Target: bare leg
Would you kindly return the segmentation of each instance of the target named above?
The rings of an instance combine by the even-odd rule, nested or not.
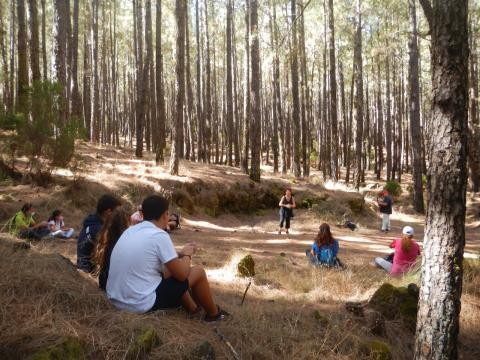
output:
[[[193,292],[193,295],[196,300],[204,309],[209,316],[214,316],[218,314],[218,309],[213,299],[212,293],[209,284],[205,271],[201,266],[193,266],[188,277],[189,284]]]
[[[193,300],[188,290],[182,295],[181,300],[182,306],[190,313],[192,313],[196,311],[198,307],[197,303]],[[163,278],[166,279],[168,278],[172,275],[166,267],[163,270]]]

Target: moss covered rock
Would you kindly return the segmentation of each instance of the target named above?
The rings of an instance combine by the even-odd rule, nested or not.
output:
[[[77,360],[86,358],[84,352],[83,348],[78,339],[70,337],[63,339],[59,344],[53,345],[39,350],[35,353],[28,359],[32,360]]]
[[[193,360],[216,360],[215,351],[212,345],[207,341],[203,341],[194,348],[191,352],[188,357],[184,357],[184,359]]]
[[[390,320],[397,319],[401,319],[410,330],[415,331],[416,320],[418,308],[418,297],[417,293],[404,287],[396,287],[387,283],[381,286],[374,294],[369,302],[369,306],[382,314],[385,318]]]
[[[162,344],[156,331],[151,328],[139,329],[137,336],[136,335],[133,343],[128,351],[126,358],[129,359],[141,359],[146,358],[153,348],[154,348]]]
[[[320,325],[324,327],[328,325],[329,323],[329,319],[325,316],[322,314],[321,314],[319,310],[315,310],[314,313],[314,317]]]
[[[364,352],[370,359],[375,360],[391,360],[392,356],[391,351],[388,345],[384,342],[376,340],[371,340],[362,344],[362,348]]]
[[[255,263],[251,255],[245,255],[239,262],[237,266],[237,270],[239,275],[242,277],[251,277],[255,276]]]

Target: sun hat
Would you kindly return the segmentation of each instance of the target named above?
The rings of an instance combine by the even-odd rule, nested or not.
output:
[[[414,232],[414,229],[410,226],[405,226],[402,231],[403,234],[409,236],[413,236]]]

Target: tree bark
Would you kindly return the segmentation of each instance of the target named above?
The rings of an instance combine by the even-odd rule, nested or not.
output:
[[[296,5],[296,0],[291,0],[291,24],[292,30],[291,67],[292,89],[292,101],[293,107],[292,111],[293,133],[293,166],[294,176],[298,178],[301,177],[301,166],[300,162],[301,148],[301,138],[300,115],[299,88],[298,65],[298,55],[297,32]]]
[[[468,93],[467,89],[468,67],[468,37],[467,25],[468,15],[467,0],[450,1],[444,0],[434,0],[433,5],[432,34],[432,111],[429,146],[430,164],[428,171],[428,188],[429,200],[427,212],[419,305],[415,349],[415,359],[458,359],[458,347],[459,319],[461,304],[465,234],[466,187],[467,175],[467,115]]]
[[[260,168],[261,156],[261,116],[260,79],[261,75],[260,62],[259,35],[258,26],[258,0],[250,0],[250,12],[251,56],[251,103],[252,115],[251,119],[252,123],[251,131],[252,129],[251,164],[250,179],[259,183],[261,174]]]
[[[163,73],[162,35],[162,0],[157,0],[156,3],[156,85],[156,94],[157,116],[157,134],[155,135],[158,139],[158,142],[156,150],[156,163],[159,164],[164,162],[165,136],[166,116],[165,97]]]
[[[248,174],[249,170],[248,163],[250,147],[250,125],[251,113],[250,90],[250,20],[250,1],[246,0],[245,5],[245,20],[246,24],[245,29],[245,49],[244,53],[245,58],[244,73],[244,113],[242,153],[242,159],[241,166],[244,173]]]
[[[363,72],[362,49],[362,33],[361,10],[361,0],[356,0],[356,29],[354,45],[354,62],[355,84],[354,109],[354,115],[356,123],[356,164],[355,181],[354,185],[357,190],[359,189],[362,176],[363,167],[362,166],[363,142],[363,100]]]
[[[330,71],[330,112],[331,128],[332,150],[332,179],[336,182],[339,178],[338,151],[338,136],[337,99],[336,63],[335,54],[335,45],[334,22],[334,13],[333,0],[329,0],[328,5],[328,20],[329,30],[328,35]]]
[[[18,33],[17,44],[18,59],[17,76],[18,85],[17,90],[17,101],[16,112],[23,114],[27,118],[29,113],[28,98],[29,77],[28,74],[28,59],[27,36],[27,31],[25,7],[25,0],[16,0],[17,4]]]
[[[79,0],[74,0],[73,21],[72,46],[71,50],[72,56],[72,68],[71,73],[73,86],[72,89],[72,114],[76,119],[76,120],[81,122],[83,116],[82,103],[82,99],[80,93],[78,82],[78,45],[79,23]],[[114,84],[116,79],[113,79]],[[116,93],[114,90],[114,97]]]
[[[29,14],[30,36],[30,60],[32,76],[32,81],[35,82],[41,80],[39,54],[40,56],[39,45],[38,17],[38,9],[36,0],[29,0]]]
[[[419,83],[418,47],[417,32],[416,11],[415,0],[409,0],[409,11],[411,26],[411,32],[409,42],[409,98],[410,120],[410,126],[412,142],[413,175],[414,189],[414,207],[417,212],[424,213],[423,187],[422,180],[422,149],[420,121]]]
[[[61,93],[62,95],[60,109],[60,121],[64,124],[66,124],[68,116],[67,78],[66,70],[67,50],[67,13],[68,9],[65,1],[59,0],[55,0],[54,5],[54,63],[55,61],[54,67],[55,73],[53,77],[55,80],[61,87]]]
[[[176,76],[176,99],[175,120],[172,126],[172,140],[170,164],[170,175],[178,175],[179,169],[179,147],[183,145],[179,140],[179,134],[183,126],[183,115],[185,96],[185,32],[187,4],[186,0],[176,0],[175,7],[175,15],[177,28],[176,43],[176,64],[175,68]]]

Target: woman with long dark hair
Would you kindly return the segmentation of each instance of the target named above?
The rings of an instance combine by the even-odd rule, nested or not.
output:
[[[279,203],[280,211],[279,210],[280,220],[279,229],[278,233],[281,234],[283,229],[284,223],[285,223],[286,234],[289,234],[290,222],[291,218],[293,218],[293,210],[296,206],[295,200],[293,196],[291,188],[287,188]]]
[[[102,227],[99,233],[96,246],[94,252],[93,258],[99,278],[99,287],[105,291],[108,278],[111,254],[114,247],[120,237],[123,233],[130,225],[130,216],[123,208],[118,208],[113,211],[111,216]]]
[[[339,249],[339,244],[337,240],[333,238],[330,230],[330,226],[326,223],[322,223],[316,236],[311,248],[306,250],[306,254],[309,259],[310,263],[317,266],[338,267],[344,267],[340,261],[337,256]]]

